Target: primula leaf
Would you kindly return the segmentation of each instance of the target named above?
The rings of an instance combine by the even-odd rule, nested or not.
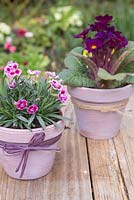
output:
[[[126,77],[126,82],[130,84],[134,84],[134,76],[127,75],[129,76]]]
[[[76,70],[76,67],[77,69],[81,67],[82,65],[79,59],[76,57],[72,55],[69,55],[65,58],[64,62],[66,67],[71,69],[72,70]]]
[[[128,53],[123,61],[120,63],[119,68],[119,69],[121,72],[134,73],[134,42],[132,41],[130,41],[124,51],[128,51]]]
[[[79,58],[73,55],[72,56],[72,52],[79,53],[81,55],[83,48],[79,47],[74,49],[73,49],[68,55],[65,60],[65,66],[69,69],[64,69],[63,71],[59,73],[60,78],[62,79],[64,84],[67,85],[74,87],[95,87],[96,85],[95,81],[89,78],[87,74],[88,69],[86,67]]]
[[[61,79],[62,79],[64,84],[69,86],[76,87],[95,87],[96,84],[94,80],[89,79],[86,74],[82,74],[78,73],[79,72],[73,73],[71,70],[65,69],[59,74]]]
[[[70,53],[75,52],[81,54],[82,54],[83,48],[84,47],[77,47],[73,49],[72,49]]]
[[[102,68],[99,68],[98,73],[98,77],[103,80],[113,80],[120,81],[124,80],[127,75],[126,73],[120,73],[113,75],[112,75],[108,72]]]

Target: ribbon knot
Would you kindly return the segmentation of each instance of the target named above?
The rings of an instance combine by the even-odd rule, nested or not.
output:
[[[4,152],[8,154],[9,155],[13,155],[22,153],[22,156],[19,164],[15,171],[15,172],[19,172],[20,168],[21,169],[20,178],[22,178],[26,167],[28,158],[30,151],[37,151],[41,150],[48,151],[57,151],[61,150],[59,148],[49,147],[58,141],[60,139],[61,135],[61,134],[55,137],[44,141],[45,137],[45,133],[43,132],[39,132],[41,133],[35,133],[35,134],[28,143],[12,143],[1,141],[0,142],[0,148],[2,148]]]

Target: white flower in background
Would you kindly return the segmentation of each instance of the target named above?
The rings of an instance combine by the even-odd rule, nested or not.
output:
[[[57,13],[54,13],[55,20],[58,21],[62,18],[62,14],[59,12],[55,12]]]
[[[69,24],[72,25],[78,26],[82,26],[81,13],[82,12],[78,11],[74,13],[69,19]]]
[[[1,22],[0,25],[0,32],[7,35],[11,33],[11,29],[10,26],[9,26],[5,23]]]
[[[4,41],[4,37],[3,34],[0,33],[0,42],[3,42]]]
[[[49,19],[46,18],[44,22],[45,25],[48,25],[49,23]]]
[[[34,33],[32,32],[27,32],[23,35],[28,38],[32,38],[34,35]]]
[[[58,6],[57,11],[60,12],[66,13],[71,11],[72,10],[72,6],[61,6],[63,7],[59,7]]]
[[[10,37],[6,37],[6,43],[12,43],[12,38]]]

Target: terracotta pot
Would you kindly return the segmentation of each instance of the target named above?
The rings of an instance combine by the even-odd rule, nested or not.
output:
[[[2,166],[8,175],[14,178],[18,179],[27,180],[32,179],[36,179],[48,174],[52,168],[55,156],[55,151],[53,150],[50,151],[46,150],[29,151],[29,153],[25,170],[23,175],[20,179],[20,171],[16,172],[15,171],[21,160],[23,153],[23,152],[16,154],[8,155],[10,154],[5,153],[1,147],[0,149],[0,161]],[[24,143],[22,144],[28,143],[31,139],[36,133],[40,133],[42,132],[42,128],[37,128],[32,130],[32,132],[26,129],[12,129],[8,128],[0,127],[0,141],[3,141],[11,143]],[[62,121],[58,121],[60,122],[56,122],[60,125],[60,128],[57,128],[53,125],[48,126],[45,131],[45,137],[44,141],[55,137],[61,134],[64,128],[64,124]],[[57,142],[50,146],[48,147],[52,149],[57,148],[57,146],[58,140]]]
[[[132,92],[132,85],[128,85],[126,86],[121,88],[111,89],[93,89],[81,87],[73,88],[68,87],[68,90],[72,98],[72,102],[74,103],[74,106],[77,122],[78,127],[81,135],[93,139],[108,139],[113,137],[117,135],[119,131],[121,122],[123,115],[124,110],[128,100]]]

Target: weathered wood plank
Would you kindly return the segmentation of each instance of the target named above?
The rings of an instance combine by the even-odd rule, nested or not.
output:
[[[119,163],[122,174],[123,179],[126,187],[126,192],[128,196],[128,199],[133,200],[134,198],[134,113],[128,112],[127,111],[128,110],[134,110],[134,97],[132,97],[129,102],[127,109],[126,109],[126,116],[124,116],[124,119],[122,123],[121,132],[118,138],[117,136],[114,140],[115,147],[117,152]],[[127,116],[128,113],[133,115],[132,116],[132,117]]]
[[[90,179],[88,163],[87,152],[85,138],[80,137],[75,128],[74,120],[72,118],[71,122],[67,123],[67,127],[59,145],[61,148],[61,152],[57,153],[56,158],[52,172],[45,177],[32,181],[20,181],[9,178],[3,171],[0,167],[0,194],[1,200],[45,200],[43,199],[50,200],[92,200],[92,192],[90,184]],[[72,115],[72,109],[69,104],[67,107],[68,116]]]
[[[120,170],[116,153],[113,142],[112,140],[105,140],[101,141],[89,140],[89,138],[87,142],[89,151],[89,156],[91,171],[92,181],[95,200],[128,200],[127,196],[122,178]]]

